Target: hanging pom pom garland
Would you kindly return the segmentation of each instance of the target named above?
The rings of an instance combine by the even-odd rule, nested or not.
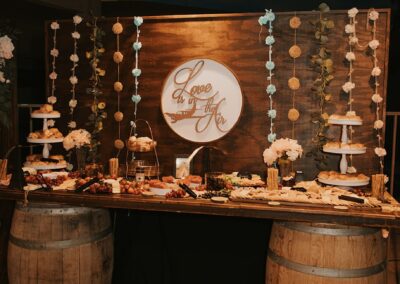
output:
[[[57,79],[58,75],[56,72],[56,59],[59,55],[59,51],[57,48],[57,30],[60,29],[60,25],[57,21],[53,21],[50,26],[50,27],[53,31],[53,46],[51,50],[50,49],[50,54],[52,57],[52,64],[51,62],[52,70],[50,74],[49,73],[49,78],[51,81],[51,94],[52,95],[47,98],[48,103],[54,105],[57,101],[57,99],[55,95],[56,86],[55,85],[55,80]]]
[[[141,101],[141,97],[138,92],[139,86],[139,78],[141,74],[141,69],[139,69],[139,51],[142,47],[142,43],[139,41],[140,33],[140,28],[138,28],[142,25],[143,21],[143,17],[134,17],[134,25],[136,28],[136,39],[132,47],[135,53],[135,66],[133,70],[132,68],[132,75],[134,78],[134,93],[131,98],[132,102],[133,102],[135,107],[134,110],[134,121],[136,121],[137,115],[137,107],[140,101]],[[134,135],[137,136],[136,130],[136,126],[134,126]]]
[[[268,60],[266,63],[267,74],[268,74],[267,78],[268,84],[266,90],[269,100],[269,108],[267,112],[267,115],[270,121],[269,134],[268,132],[267,138],[270,143],[274,142],[276,139],[276,134],[274,130],[274,119],[276,118],[277,114],[276,110],[273,107],[273,96],[276,92],[276,87],[273,83],[272,79],[273,75],[273,71],[275,68],[275,64],[272,58],[272,47],[275,42],[275,39],[273,35],[273,27],[272,23],[275,19],[275,14],[270,10],[266,10],[265,15],[260,17],[258,21],[261,26],[266,25],[268,28],[268,34],[265,40],[265,44],[269,46],[268,56]]]
[[[73,40],[74,45],[73,46],[73,52],[70,56],[70,61],[72,62],[71,75],[69,79],[71,86],[71,94],[72,94],[71,98],[69,102],[70,114],[70,120],[68,123],[68,127],[71,131],[72,130],[77,127],[75,119],[74,118],[74,111],[77,105],[76,93],[75,89],[78,82],[78,78],[76,75],[76,69],[78,66],[79,58],[77,53],[78,47],[78,41],[80,38],[80,34],[77,30],[77,25],[78,25],[82,22],[82,18],[78,15],[73,16],[74,31],[70,34]]]
[[[123,114],[120,109],[120,95],[123,89],[123,85],[120,81],[120,64],[123,60],[123,55],[120,51],[120,35],[123,31],[123,26],[119,21],[119,17],[117,17],[117,22],[113,25],[112,30],[116,37],[116,51],[114,52],[113,59],[117,66],[117,79],[114,83],[114,90],[117,94],[117,112],[114,113],[114,118],[118,125],[118,137],[114,142],[114,146],[118,151],[116,157],[118,157],[121,151],[124,147],[124,143],[121,137],[121,122],[123,119]]]

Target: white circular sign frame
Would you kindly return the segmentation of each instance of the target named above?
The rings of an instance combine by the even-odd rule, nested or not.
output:
[[[215,141],[220,139],[227,135],[236,125],[239,121],[243,107],[243,96],[239,81],[234,73],[225,65],[215,60],[207,58],[197,58],[186,61],[172,70],[164,81],[161,97],[161,110],[165,120],[169,127],[179,136],[186,140],[197,143],[206,143]]]

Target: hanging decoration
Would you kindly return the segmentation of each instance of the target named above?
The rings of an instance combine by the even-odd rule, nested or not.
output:
[[[52,70],[50,74],[49,73],[49,78],[51,81],[51,90],[50,94],[51,94],[47,99],[48,103],[53,105],[57,102],[57,98],[55,95],[56,86],[55,81],[56,80],[58,75],[56,72],[56,59],[59,55],[59,51],[57,48],[57,30],[60,29],[60,25],[57,21],[53,21],[50,26],[50,27],[53,31],[53,38],[52,36],[53,42],[53,46],[51,50],[50,49],[50,54],[52,58],[52,64],[51,62]]]
[[[300,87],[300,81],[298,77],[296,77],[296,59],[301,56],[301,48],[297,44],[297,30],[301,24],[301,20],[296,14],[290,19],[289,24],[290,28],[294,30],[294,42],[293,46],[289,50],[289,54],[293,61],[293,70],[292,77],[288,81],[288,85],[292,92],[292,105],[288,112],[288,118],[292,123],[292,139],[295,139],[295,123],[299,118],[300,114],[298,110],[295,106],[295,102],[296,92]]]
[[[120,109],[120,95],[123,90],[123,85],[120,81],[120,64],[123,60],[124,56],[120,51],[120,35],[123,31],[123,26],[119,21],[119,17],[117,17],[117,21],[114,24],[112,28],[113,33],[116,35],[116,51],[114,52],[113,59],[117,66],[117,78],[114,84],[114,90],[117,94],[117,112],[114,113],[114,119],[118,124],[117,137],[114,141],[114,147],[118,150],[116,156],[117,157],[119,156],[121,149],[123,149],[125,145],[121,137],[121,122],[124,116]]]
[[[375,106],[375,115],[374,128],[376,132],[377,146],[374,150],[375,154],[379,157],[380,169],[380,173],[383,174],[384,169],[384,165],[383,160],[387,153],[385,148],[383,146],[383,128],[384,124],[381,113],[383,100],[382,96],[378,93],[379,81],[379,77],[381,74],[381,70],[378,64],[377,53],[377,49],[380,44],[376,37],[377,25],[377,21],[379,17],[379,12],[372,8],[368,13],[368,25],[370,25],[372,38],[368,43],[368,47],[371,51],[373,64],[373,68],[371,71],[371,75],[373,79],[373,94],[371,98]]]
[[[275,19],[275,14],[270,10],[266,9],[265,15],[260,17],[258,21],[261,27],[265,24],[268,28],[268,34],[265,40],[265,44],[269,46],[268,56],[268,60],[265,65],[268,73],[267,79],[268,83],[266,90],[269,100],[269,108],[267,112],[267,117],[268,115],[270,121],[269,132],[267,136],[268,142],[273,143],[276,139],[276,133],[274,127],[274,120],[277,116],[277,112],[274,108],[273,101],[273,96],[276,92],[276,87],[273,83],[272,77],[274,76],[273,70],[275,69],[275,64],[272,58],[272,49],[274,42],[275,44],[275,39],[273,35],[273,27],[272,23]]]
[[[137,120],[137,107],[140,101],[141,101],[141,97],[138,92],[139,86],[139,82],[138,78],[139,78],[141,74],[141,70],[139,67],[139,51],[142,47],[142,43],[139,41],[140,33],[140,28],[139,28],[142,24],[143,23],[143,19],[144,18],[135,16],[134,19],[134,25],[136,28],[136,39],[132,47],[135,53],[135,66],[133,70],[132,68],[132,74],[134,78],[134,93],[131,98],[131,99],[134,104],[134,122],[132,123],[134,136],[137,136],[136,129],[135,121]]]
[[[108,116],[105,110],[106,106],[106,103],[98,98],[103,94],[101,90],[102,85],[101,82],[101,77],[105,76],[105,70],[99,67],[100,63],[100,57],[104,54],[105,50],[101,41],[105,33],[97,24],[98,18],[93,16],[91,22],[86,23],[90,29],[92,33],[90,39],[93,44],[92,50],[87,52],[86,51],[86,56],[89,61],[92,71],[91,77],[89,78],[90,86],[87,90],[88,94],[93,96],[93,101],[91,107],[91,114],[89,115],[87,125],[91,132],[91,142],[89,146],[88,161],[95,164],[99,157],[100,133],[103,129],[103,120]]]
[[[78,49],[78,41],[80,38],[80,34],[77,30],[77,26],[82,22],[82,17],[76,15],[73,17],[74,31],[70,34],[73,39],[73,52],[70,56],[70,61],[72,62],[71,75],[69,79],[71,86],[71,92],[72,96],[69,102],[70,114],[70,120],[68,123],[68,127],[71,131],[77,127],[76,122],[74,119],[74,111],[77,105],[76,93],[75,89],[78,82],[78,78],[76,75],[76,68],[78,67],[79,57],[77,53]]]
[[[326,46],[330,30],[334,28],[334,22],[326,17],[325,14],[330,11],[329,5],[322,3],[319,6],[319,19],[310,23],[315,27],[315,38],[319,46],[316,54],[311,56],[311,62],[315,70],[318,74],[313,83],[312,92],[313,90],[313,96],[318,100],[319,111],[315,112],[311,114],[311,120],[315,127],[314,135],[312,139],[313,145],[311,149],[306,155],[315,159],[317,168],[320,170],[326,169],[327,163],[327,157],[322,150],[323,146],[329,141],[327,134],[329,127],[328,120],[329,116],[326,110],[326,106],[330,101],[332,96],[327,89],[330,83],[334,78],[333,74],[334,70],[330,52]]]
[[[353,65],[356,60],[356,54],[355,56],[356,47],[358,44],[358,40],[356,32],[356,26],[357,22],[356,20],[356,16],[359,12],[357,8],[353,8],[348,10],[348,14],[349,22],[345,27],[345,33],[349,35],[348,38],[348,45],[349,49],[345,56],[345,58],[349,65],[349,70],[347,80],[347,82],[343,84],[342,89],[344,92],[348,94],[348,111],[351,112],[353,111],[352,105],[354,101],[353,96],[353,89],[355,88],[355,84],[353,81],[353,74],[354,70]],[[349,165],[348,172],[353,173],[357,171],[353,166],[353,156],[351,153],[349,156]],[[350,124],[349,129],[349,142],[352,143],[354,130]]]

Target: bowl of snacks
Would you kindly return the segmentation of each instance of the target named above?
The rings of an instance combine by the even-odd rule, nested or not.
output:
[[[148,152],[154,150],[154,148],[157,144],[157,142],[152,139],[148,137],[138,137],[132,136],[128,139],[127,144],[127,149],[133,152]]]

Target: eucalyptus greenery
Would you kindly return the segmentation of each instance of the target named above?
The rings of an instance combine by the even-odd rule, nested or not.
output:
[[[88,162],[95,163],[99,160],[99,146],[101,145],[100,138],[100,133],[103,129],[103,121],[107,116],[105,109],[106,105],[105,102],[100,102],[99,97],[103,94],[101,90],[102,85],[100,78],[105,75],[105,71],[99,67],[100,57],[104,54],[105,50],[101,41],[105,33],[97,24],[98,18],[93,16],[87,25],[92,31],[90,39],[93,44],[93,47],[91,51],[86,52],[86,56],[92,69],[92,74],[89,79],[90,85],[86,93],[93,96],[93,101],[91,107],[91,113],[88,118],[86,125],[91,134],[91,142],[89,146]]]
[[[325,15],[330,9],[328,5],[322,2],[319,6],[319,19],[311,22],[311,23],[315,28],[315,38],[318,44],[317,53],[311,56],[311,63],[315,70],[318,74],[313,83],[312,92],[313,97],[319,102],[319,111],[311,113],[311,121],[316,127],[314,135],[312,139],[313,145],[311,149],[306,155],[315,159],[318,170],[322,170],[326,169],[327,163],[327,157],[322,150],[324,144],[330,140],[327,134],[329,127],[328,120],[329,116],[326,110],[327,104],[331,102],[332,94],[326,89],[334,78],[333,74],[334,72],[333,63],[330,52],[327,48],[328,37],[329,33],[334,27],[334,22],[326,17]]]

